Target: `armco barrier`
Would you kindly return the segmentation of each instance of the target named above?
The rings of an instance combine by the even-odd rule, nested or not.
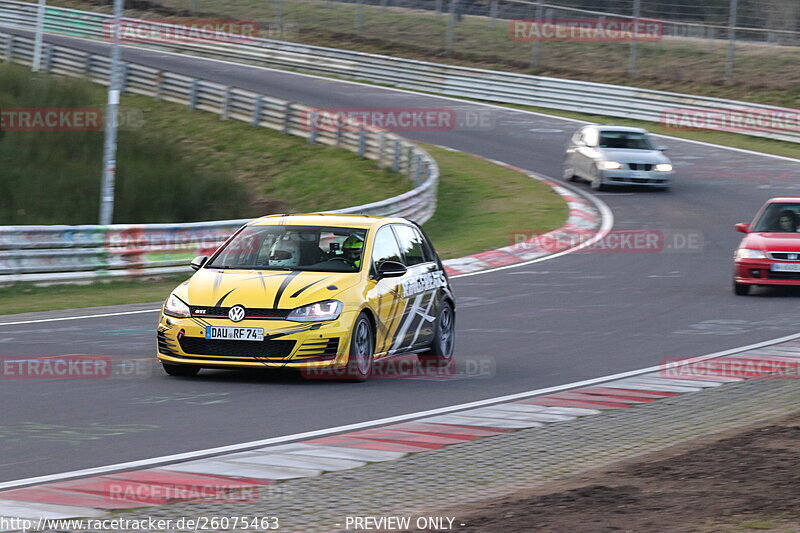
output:
[[[786,113],[797,117],[798,110],[731,100],[644,89],[470,68],[272,40],[247,38],[247,42],[160,42],[156,44],[127,43],[142,46],[154,46],[161,49],[285,69],[292,69],[387,84],[410,89],[497,102],[583,112],[597,115],[659,122],[669,111],[678,110],[687,117],[710,114],[729,114],[746,110],[751,118],[763,113],[770,123],[734,131],[738,133],[792,142],[800,142],[800,131],[796,119],[782,120]],[[87,38],[106,40],[111,17],[105,14],[52,7],[47,7],[44,30],[52,33]],[[30,29],[34,26],[37,4],[0,0],[0,25]],[[139,28],[162,28],[168,25],[136,21]]]
[[[24,281],[43,282],[61,282],[106,277],[187,272],[190,257],[212,251],[247,220],[176,224],[85,226],[0,226],[0,286]],[[424,224],[435,211],[438,180],[438,167],[434,159],[419,147],[392,133],[352,123],[341,129],[316,128],[315,121],[308,118],[316,112],[313,108],[194,78],[129,63],[125,67],[125,91],[151,96],[220,114],[221,118],[242,120],[252,124],[307,138],[310,142],[322,143],[347,149],[403,174],[414,184],[414,188],[406,193],[378,202],[342,209],[333,212],[386,216],[401,216]],[[110,62],[108,58],[64,47],[47,45],[45,71],[61,75],[83,77],[102,84],[108,84]],[[29,66],[33,55],[33,43],[31,39],[0,32],[0,57]]]

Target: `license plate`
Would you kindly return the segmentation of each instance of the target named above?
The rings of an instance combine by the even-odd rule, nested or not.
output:
[[[263,341],[264,337],[264,332],[263,328],[235,327],[221,327],[207,326],[205,333],[205,338],[213,340],[230,340],[253,341]]]
[[[800,264],[796,263],[771,263],[771,271],[788,272],[800,272]]]

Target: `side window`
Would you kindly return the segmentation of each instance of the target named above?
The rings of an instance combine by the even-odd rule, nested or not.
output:
[[[405,258],[408,267],[427,262],[432,261],[431,255],[424,243],[424,239],[414,227],[399,224],[393,226],[397,234],[401,250]]]
[[[394,261],[403,263],[403,259],[394,234],[389,226],[385,226],[380,228],[376,235],[372,253],[372,261],[373,267],[377,267],[377,265],[384,261]]]

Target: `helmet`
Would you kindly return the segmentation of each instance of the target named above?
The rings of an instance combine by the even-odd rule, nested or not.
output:
[[[361,263],[361,257],[364,245],[363,239],[357,235],[352,234],[342,243],[342,248],[345,258],[352,262],[356,267],[360,267]]]
[[[300,244],[298,240],[279,237],[270,249],[269,262],[269,266],[286,267],[295,267],[299,265],[300,259]]]

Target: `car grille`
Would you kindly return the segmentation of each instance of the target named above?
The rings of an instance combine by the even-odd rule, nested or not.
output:
[[[791,261],[800,261],[800,252],[769,252],[769,257],[776,260]]]
[[[213,356],[247,358],[270,358],[284,358],[290,355],[296,343],[294,340],[272,340],[266,339],[260,342],[250,341],[222,340],[212,340],[199,337],[182,336],[179,340],[182,350],[188,354],[200,356]]]
[[[769,279],[784,280],[800,280],[800,272],[776,272],[770,271],[768,277]]]
[[[320,339],[303,343],[295,355],[295,360],[310,361],[319,361],[333,359],[336,357],[339,345],[339,338],[332,338],[330,339]]]
[[[244,319],[259,320],[282,320],[286,318],[291,310],[287,309],[251,308],[245,308],[246,313]],[[191,306],[191,313],[192,317],[207,318],[228,318],[228,313],[231,307],[219,307]]]
[[[650,171],[652,170],[654,165],[649,163],[628,163],[628,167],[632,170],[641,171]]]

